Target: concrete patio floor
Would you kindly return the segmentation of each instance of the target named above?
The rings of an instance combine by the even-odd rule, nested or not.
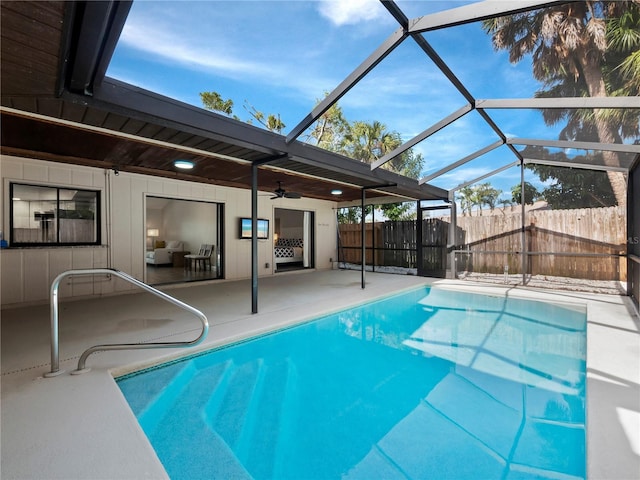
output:
[[[366,273],[366,289],[360,289],[360,271],[320,271],[277,275],[259,280],[259,313],[252,316],[250,281],[216,282],[163,288],[170,294],[204,312],[210,321],[209,335],[203,344],[187,350],[144,350],[105,352],[91,355],[86,363],[92,370],[82,375],[70,375],[81,353],[90,346],[103,343],[189,340],[198,336],[199,321],[193,316],[146,293],[123,295],[60,303],[60,366],[66,372],[54,378],[42,378],[50,369],[49,305],[3,310],[1,324],[2,360],[1,449],[0,477],[4,479],[121,479],[168,478],[163,468],[114,381],[113,376],[176,357],[289,325],[406,289],[431,283],[437,287],[586,305],[588,313],[587,387],[588,457],[588,477],[594,479],[637,479],[640,471],[640,342],[638,318],[629,299],[621,296],[547,291],[408,276]]]

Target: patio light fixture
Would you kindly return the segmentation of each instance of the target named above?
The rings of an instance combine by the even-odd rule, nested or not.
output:
[[[187,160],[175,160],[173,164],[177,168],[185,170],[189,170],[193,168],[195,164],[191,161]]]
[[[343,193],[342,190],[338,189],[333,189],[332,191],[331,189],[331,194],[334,195],[341,195]]]

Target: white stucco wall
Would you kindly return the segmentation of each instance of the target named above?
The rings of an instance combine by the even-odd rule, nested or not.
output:
[[[225,204],[225,279],[231,280],[251,278],[251,241],[238,239],[238,218],[251,216],[250,190],[182,181],[122,172],[116,177],[112,170],[78,166],[0,155],[0,196],[3,231],[7,240],[10,226],[8,188],[10,182],[93,189],[101,191],[101,205],[102,237],[100,246],[23,248],[0,249],[0,305],[5,306],[48,302],[50,284],[58,274],[69,269],[98,268],[104,267],[119,269],[144,281],[145,269],[144,255],[146,248],[145,201],[146,195],[221,203]],[[317,269],[331,269],[330,258],[336,258],[336,233],[335,203],[304,198],[268,200],[268,196],[260,196],[258,217],[271,220],[270,239],[259,241],[259,276],[273,275],[273,227],[275,207],[314,211],[315,215],[316,253],[315,264]],[[132,288],[120,279],[91,279],[87,277],[64,282],[59,293],[63,297],[116,293]]]

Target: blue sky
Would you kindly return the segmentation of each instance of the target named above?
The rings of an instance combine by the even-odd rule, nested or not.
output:
[[[135,0],[107,75],[200,107],[199,92],[214,91],[235,102],[234,113],[244,120],[250,118],[243,107],[245,101],[264,113],[278,113],[286,125],[285,134],[309,113],[317,101],[341,82],[397,28],[398,24],[377,0],[309,1],[304,0],[166,1]],[[380,121],[407,140],[467,103],[413,41],[408,39],[339,102],[348,120]],[[511,66],[504,52],[494,52],[489,38],[476,24],[428,33],[426,38],[476,99],[530,97],[539,86],[532,80],[530,58]],[[425,176],[493,142],[498,139],[476,112],[472,112],[415,148],[425,156]],[[433,181],[435,185],[448,189],[486,173],[515,159],[505,146],[485,158],[476,160]],[[514,116],[495,111],[495,118],[508,136],[555,139],[558,134],[544,126],[538,112]],[[410,19],[472,2],[423,0],[396,2]],[[506,193],[520,180],[519,168],[513,168],[489,180]]]

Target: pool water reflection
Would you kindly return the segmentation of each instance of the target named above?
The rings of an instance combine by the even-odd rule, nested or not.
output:
[[[442,478],[462,479],[585,478],[585,311],[536,302],[424,288],[309,322],[302,325],[118,379],[118,383],[171,478],[327,479],[332,478]]]

